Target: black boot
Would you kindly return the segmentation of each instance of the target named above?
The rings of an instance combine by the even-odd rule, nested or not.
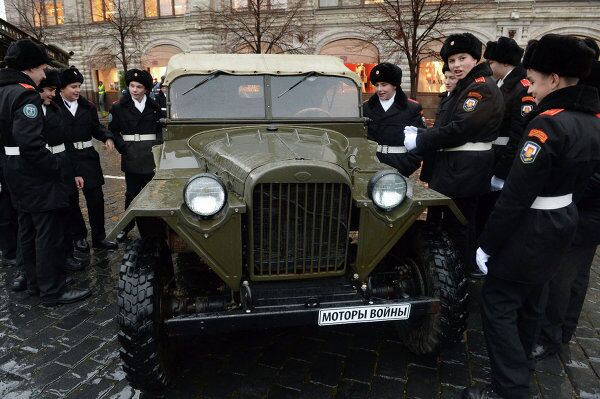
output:
[[[103,250],[113,250],[118,249],[118,245],[115,242],[104,239],[103,241],[97,242],[92,245],[94,249]]]
[[[11,285],[11,290],[14,292],[20,292],[26,290],[27,286],[27,281],[24,273],[23,272],[19,272],[15,277],[12,282]]]
[[[85,267],[82,261],[74,258],[75,257],[70,256],[66,258],[66,261],[64,266],[65,270],[72,271],[79,271],[84,270]]]
[[[73,248],[78,251],[81,252],[89,252],[90,250],[89,245],[86,239],[84,238],[82,239],[81,239],[73,241]]]
[[[89,289],[73,289],[69,290],[65,289],[61,294],[55,297],[50,297],[42,298],[41,304],[45,306],[56,306],[64,304],[68,304],[80,301],[90,296],[91,293]]]
[[[536,344],[533,349],[529,357],[532,360],[536,362],[540,361],[546,358],[554,355],[558,352],[559,348],[553,345],[549,344]]]

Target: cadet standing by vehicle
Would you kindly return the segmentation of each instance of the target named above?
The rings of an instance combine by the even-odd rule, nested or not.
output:
[[[481,291],[483,328],[492,371],[492,385],[466,388],[462,396],[466,398],[498,398],[529,399],[530,362],[528,358],[535,340],[535,335],[543,311],[542,302],[548,282],[557,271],[563,256],[574,236],[578,220],[577,210],[573,199],[580,196],[591,175],[600,165],[600,119],[596,114],[600,112],[600,101],[597,90],[591,87],[577,84],[578,80],[588,75],[593,57],[592,52],[579,38],[549,34],[529,43],[523,60],[530,82],[529,93],[535,98],[538,108],[533,113],[534,118],[528,123],[518,156],[513,164],[496,205],[480,237],[480,247],[477,251],[477,263],[484,274],[489,270]]]
[[[419,168],[421,159],[416,153],[409,154],[403,144],[404,140],[404,127],[410,125],[425,127],[422,114],[422,107],[414,100],[408,98],[401,88],[402,71],[398,66],[386,62],[379,64],[372,69],[370,75],[371,84],[376,85],[377,91],[368,101],[363,104],[363,116],[370,118],[368,125],[368,137],[379,144],[377,148],[377,156],[380,161],[396,168],[402,175],[409,176]]]
[[[162,142],[161,129],[159,122],[161,111],[159,104],[146,94],[152,89],[152,77],[148,72],[137,69],[130,69],[125,76],[125,80],[130,92],[121,97],[120,101],[112,106],[109,116],[109,128],[115,137],[117,148],[122,155],[121,162],[121,169],[125,174],[126,185],[125,204],[125,209],[149,181],[153,179],[155,166],[152,150],[152,146]],[[124,242],[135,223],[131,222],[117,237],[117,242]]]
[[[524,51],[513,39],[506,37],[500,37],[497,42],[488,41],[484,55],[488,62],[502,94],[504,101],[504,113],[499,132],[499,137],[494,141],[493,145],[495,156],[495,164],[493,174],[490,181],[491,191],[480,198],[480,211],[478,215],[478,231],[481,231],[487,218],[491,212],[507,177],[511,166],[518,151],[526,124],[526,117],[534,108],[535,104],[534,99],[527,91],[530,83],[526,78],[526,71],[521,65],[521,59]]]
[[[61,83],[60,94],[54,100],[62,111],[67,140],[74,146],[76,173],[82,177],[84,181],[83,191],[87,205],[92,236],[92,246],[96,249],[117,249],[117,243],[105,239],[104,199],[102,189],[104,179],[100,163],[99,156],[92,143],[92,137],[105,143],[105,148],[111,152],[114,148],[112,135],[99,121],[96,107],[80,94],[83,77],[77,68],[72,67],[61,70],[60,78]],[[79,205],[79,191],[70,196],[70,206],[71,232],[75,249],[85,252],[90,250],[86,239],[87,231]]]
[[[19,232],[20,250],[30,295],[40,294],[42,304],[50,306],[76,302],[90,295],[89,290],[66,290],[67,282],[64,269],[65,258],[62,210],[68,206],[68,195],[61,185],[60,177],[62,168],[61,159],[53,154],[54,148],[47,148],[48,143],[42,133],[44,126],[40,96],[35,86],[45,77],[44,68],[50,61],[45,48],[27,39],[23,39],[10,44],[4,60],[8,67],[0,71],[0,111],[3,117],[0,129],[6,157],[5,178],[15,206],[19,212]]]
[[[477,64],[481,56],[482,43],[470,33],[450,35],[445,41],[440,54],[458,80],[456,87],[448,105],[448,111],[435,127],[427,129],[419,129],[411,125],[405,129],[405,145],[408,150],[414,150],[421,154],[437,151],[435,165],[429,186],[433,189],[452,198],[467,220],[469,225],[464,226],[449,210],[442,210],[442,225],[450,234],[460,251],[465,268],[475,277],[481,274],[475,270],[474,260],[476,244],[475,230],[478,198],[489,191],[489,181],[494,165],[494,156],[491,144],[497,137],[503,110],[502,94],[491,77],[492,73],[487,63]]]
[[[587,291],[591,267],[597,247],[600,243],[600,172],[596,172],[588,183],[582,197],[577,200],[577,208],[579,216],[579,221],[576,234],[573,242],[563,258],[558,272],[549,283],[549,294],[540,335],[531,357],[537,361],[554,354],[559,350],[562,343],[569,343],[576,329]],[[586,44],[595,51],[595,58],[590,75],[578,83],[595,87],[600,93],[600,62],[598,58],[600,50],[593,39],[585,39]]]

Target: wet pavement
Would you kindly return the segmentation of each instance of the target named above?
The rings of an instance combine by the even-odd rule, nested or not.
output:
[[[474,282],[471,286],[471,314],[464,342],[446,350],[437,357],[412,356],[401,344],[393,327],[382,324],[353,325],[323,328],[314,326],[240,333],[192,339],[176,343],[176,376],[166,398],[304,398],[308,399],[331,398],[381,399],[392,398],[459,398],[461,389],[472,382],[487,381],[490,372],[481,327],[478,303],[480,284]],[[12,268],[0,267],[0,398],[22,399],[35,398],[139,398],[141,394],[129,387],[120,364],[116,334],[116,282],[122,253],[123,249],[113,252],[92,253],[89,265],[84,272],[74,273],[79,285],[92,287],[93,295],[84,302],[49,309],[39,305],[39,299],[23,293],[13,293],[6,286],[14,272]],[[600,251],[596,256],[585,306],[575,338],[558,355],[539,363],[532,379],[532,397],[549,399],[578,398],[600,398]],[[104,188],[108,229],[115,224],[123,209],[124,179],[108,178]],[[106,175],[121,176],[116,154],[108,155],[100,149]]]

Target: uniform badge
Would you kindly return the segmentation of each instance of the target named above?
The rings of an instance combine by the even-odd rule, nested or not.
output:
[[[520,153],[520,158],[523,163],[528,164],[534,162],[541,149],[540,145],[534,142],[530,141],[526,141]]]
[[[25,116],[32,119],[37,117],[38,113],[37,107],[35,105],[31,104],[28,104],[23,107],[23,112]]]
[[[478,103],[478,100],[470,97],[466,99],[463,105],[463,109],[467,112],[472,112],[476,107]]]
[[[533,105],[527,104],[526,105],[522,105],[521,110],[521,114],[523,117],[530,113],[533,109]]]

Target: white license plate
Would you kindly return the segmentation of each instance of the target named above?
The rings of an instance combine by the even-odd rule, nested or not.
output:
[[[405,320],[409,318],[411,306],[409,303],[406,304],[380,305],[353,307],[331,308],[319,310],[318,326],[332,325],[356,323],[376,322],[395,320]]]

